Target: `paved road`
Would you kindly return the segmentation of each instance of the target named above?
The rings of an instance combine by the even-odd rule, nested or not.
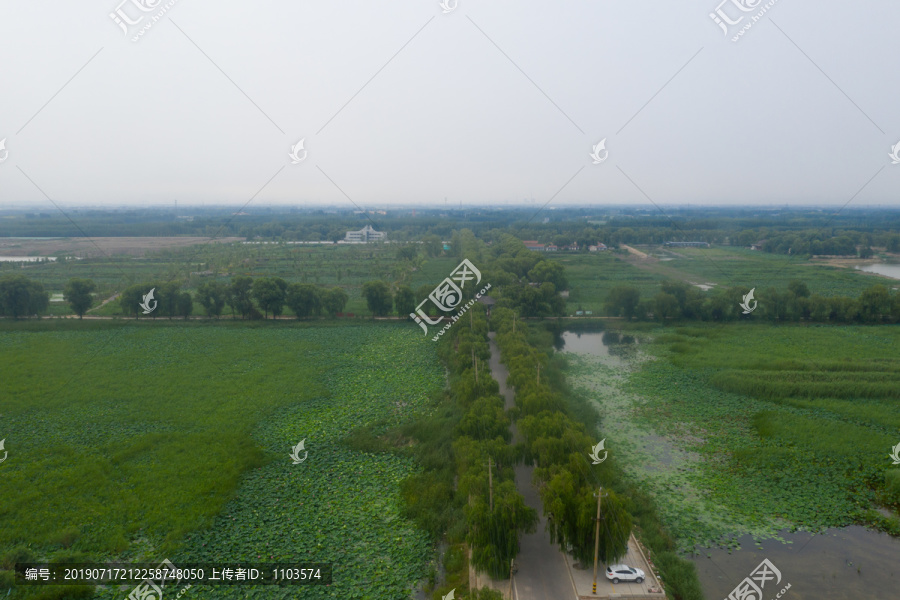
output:
[[[516,469],[516,485],[528,505],[535,509],[540,517],[536,533],[524,535],[521,539],[521,549],[517,559],[518,571],[514,578],[514,597],[518,600],[568,600],[577,599],[572,581],[563,554],[556,545],[551,543],[550,537],[545,528],[547,520],[543,517],[541,503],[537,490],[531,485],[533,466],[518,465]],[[500,393],[504,397],[506,409],[514,407],[514,392],[505,385],[508,371],[504,365],[500,363],[500,352],[494,338],[495,334],[491,332],[490,337],[491,358],[489,363],[493,375],[500,385]],[[521,438],[514,424],[512,428],[514,443]],[[509,580],[501,591],[506,595]]]

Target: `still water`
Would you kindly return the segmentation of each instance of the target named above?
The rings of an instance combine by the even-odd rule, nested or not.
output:
[[[749,535],[738,539],[742,549],[730,551],[718,548],[698,550],[699,555],[690,558],[696,567],[705,598],[712,600],[728,599],[730,594],[766,558],[781,572],[781,580],[776,586],[773,580],[764,585],[762,600],[772,600],[789,582],[792,586],[781,596],[781,600],[900,600],[900,540],[859,526],[845,528],[828,530],[815,535],[805,532],[781,532],[779,536],[790,543],[771,539],[761,541],[759,549]],[[556,350],[596,356],[626,356],[638,343],[634,338],[614,332],[592,333],[566,331],[556,338]],[[895,276],[900,279],[900,265],[882,265],[896,268]]]
[[[877,263],[869,265],[856,267],[856,269],[864,271],[878,274],[895,279],[900,280],[900,264],[894,263]]]
[[[787,545],[776,540],[761,541],[762,549],[757,548],[750,536],[740,537],[741,549],[731,553],[719,548],[702,551],[700,556],[692,559],[696,566],[705,597],[710,600],[728,598],[733,589],[752,573],[764,559],[768,559],[781,573],[780,585],[770,581],[763,589],[763,599],[773,598],[790,582],[791,588],[782,596],[783,600],[895,600],[900,598],[900,540],[856,526],[839,529],[831,529],[814,536],[806,532],[782,532],[781,536],[792,543]]]
[[[565,331],[555,339],[555,346],[558,351],[564,351],[579,354],[585,354],[597,356],[607,356],[620,354],[620,351],[634,347],[638,342],[632,335],[624,335],[614,331],[596,332],[581,332]]]

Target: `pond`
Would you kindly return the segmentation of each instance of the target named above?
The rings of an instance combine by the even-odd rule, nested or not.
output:
[[[869,272],[900,280],[900,263],[876,263],[871,265],[857,266],[856,269],[867,272]]]
[[[555,347],[558,351],[562,351],[599,356],[620,355],[625,351],[638,343],[637,339],[632,336],[613,331],[594,332],[564,331],[555,340]]]
[[[692,559],[696,566],[704,594],[709,599],[728,598],[733,589],[752,573],[764,559],[768,559],[781,573],[781,583],[770,582],[763,587],[763,598],[773,598],[790,582],[791,588],[781,597],[785,600],[888,600],[900,597],[898,590],[898,559],[900,555],[900,540],[856,525],[840,529],[832,529],[815,536],[807,532],[780,532],[781,537],[793,543],[785,544],[777,540],[763,540],[758,548],[749,535],[740,538],[741,549],[730,552],[718,548],[701,551],[701,555]]]

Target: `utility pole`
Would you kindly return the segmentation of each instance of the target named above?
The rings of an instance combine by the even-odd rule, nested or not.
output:
[[[513,567],[514,559],[510,559],[510,572],[509,595],[509,599],[512,600],[513,596],[512,597],[513,585]]]
[[[539,387],[540,383],[540,373],[541,365],[539,361],[537,364],[537,384]]]
[[[596,595],[597,579],[598,555],[599,549],[599,529],[601,514],[601,498],[603,497],[602,490],[602,485],[595,496],[598,498],[596,523],[595,532],[595,548],[594,559],[593,582],[592,593]]]

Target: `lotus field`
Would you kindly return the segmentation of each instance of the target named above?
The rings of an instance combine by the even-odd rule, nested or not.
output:
[[[84,562],[114,559],[139,562],[207,563],[230,561],[333,563],[333,585],[302,587],[193,586],[181,598],[406,598],[431,569],[432,540],[400,515],[398,483],[418,468],[410,458],[389,453],[371,454],[352,449],[345,442],[356,428],[376,422],[401,423],[432,411],[430,396],[443,385],[443,372],[432,345],[422,339],[417,328],[371,324],[342,327],[235,323],[229,324],[110,323],[85,326],[62,322],[53,328],[6,324],[0,338],[0,360],[5,366],[0,385],[0,432],[9,455],[0,472],[3,501],[0,511],[0,587],[9,587],[9,563],[26,560]],[[51,587],[17,588],[9,598],[62,598],[79,591]],[[94,589],[97,598],[125,598],[133,586]],[[303,440],[307,458],[296,465],[289,454]]]

